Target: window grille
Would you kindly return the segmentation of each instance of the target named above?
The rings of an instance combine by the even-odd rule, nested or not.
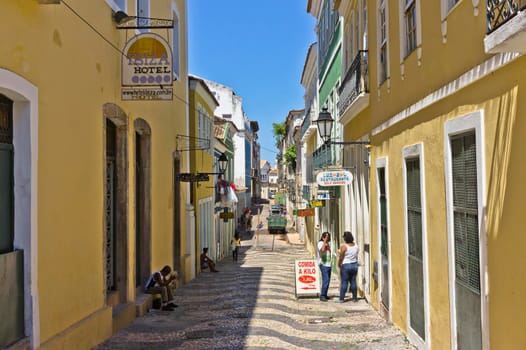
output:
[[[410,321],[411,327],[421,338],[425,340],[425,322],[424,305],[423,260],[423,243],[422,220],[421,186],[420,177],[420,162],[419,158],[406,159],[406,185],[407,207],[407,226],[409,285]]]
[[[480,294],[479,240],[478,223],[477,175],[475,134],[471,133],[466,135],[462,135],[451,139],[453,182],[453,200],[454,224],[455,246],[455,270],[457,282],[474,292]]]

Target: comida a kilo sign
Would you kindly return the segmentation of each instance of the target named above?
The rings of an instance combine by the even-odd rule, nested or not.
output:
[[[320,292],[320,288],[318,266],[315,260],[311,259],[299,259],[295,261],[295,275],[296,297],[313,296],[318,296]]]
[[[172,53],[171,48],[164,38],[154,33],[144,33],[133,37],[127,43],[124,49],[122,59],[122,100],[172,100],[173,96],[173,88]]]

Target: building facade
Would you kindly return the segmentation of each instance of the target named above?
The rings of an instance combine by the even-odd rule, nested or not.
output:
[[[71,1],[67,3],[55,1],[6,2],[2,7],[0,26],[5,33],[18,33],[5,37],[0,46],[0,95],[2,115],[2,154],[0,199],[2,203],[1,236],[0,269],[7,272],[0,295],[19,295],[18,300],[1,300],[2,317],[0,347],[4,348],[21,341],[32,349],[91,348],[113,334],[140,314],[143,285],[150,273],[168,264],[184,272],[187,234],[186,207],[189,202],[189,186],[174,181],[174,173],[189,171],[189,155],[177,151],[176,135],[188,135],[187,105],[175,98],[166,101],[130,100],[131,93],[126,95],[121,85],[122,54],[134,31],[116,28],[123,24],[115,15],[119,10],[134,17],[147,10],[146,17],[167,18],[170,29],[149,29],[150,37],[167,49],[164,54],[173,58],[164,80],[180,100],[188,101],[186,29],[186,2],[181,0],[165,1]],[[17,288],[6,293],[4,288]]]
[[[190,243],[194,263],[190,279],[195,278],[195,271],[200,270],[200,254],[206,246],[209,250],[209,254],[217,259],[220,247],[219,238],[214,220],[215,197],[214,184],[218,182],[215,178],[216,174],[216,160],[214,136],[214,112],[219,104],[203,80],[190,75],[189,80],[190,140],[190,174],[204,174],[208,176],[208,181],[191,182],[191,201],[194,211],[194,222],[195,232],[194,241]]]

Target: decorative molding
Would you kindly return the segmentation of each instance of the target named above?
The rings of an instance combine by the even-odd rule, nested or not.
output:
[[[372,135],[376,135],[384,131],[399,122],[417,113],[427,107],[450,96],[473,83],[483,78],[501,68],[521,56],[523,53],[500,53],[492,57],[479,65],[476,66],[460,76],[456,79],[439,88],[412,105],[398,113],[385,122],[373,129]]]
[[[472,0],[474,15],[474,16],[478,16],[479,12],[478,8],[479,2],[479,0]]]

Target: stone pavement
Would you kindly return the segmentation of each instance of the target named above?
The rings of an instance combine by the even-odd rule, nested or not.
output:
[[[175,302],[180,306],[173,311],[151,311],[99,346],[95,350],[124,349],[128,350],[141,349],[305,349],[412,349],[401,332],[383,320],[374,309],[364,301],[335,304],[334,299],[323,303],[317,298],[295,298],[293,262],[298,258],[309,258],[297,234],[292,232],[287,235],[270,235],[263,230],[258,234],[244,234],[238,262],[233,262],[231,258],[227,258],[217,264],[220,273],[202,273],[189,283],[176,289]],[[338,277],[333,273],[329,295],[338,296]]]

